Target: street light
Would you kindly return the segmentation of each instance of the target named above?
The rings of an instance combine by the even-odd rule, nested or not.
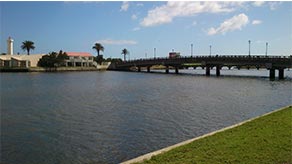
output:
[[[210,44],[210,57],[211,55],[212,49],[211,51],[212,47]]]
[[[265,54],[267,57],[268,47],[268,42],[266,42],[266,54]]]
[[[193,44],[191,44],[191,56],[193,56]]]
[[[248,41],[249,45],[249,57],[251,55],[250,48],[251,41],[250,40]]]
[[[156,58],[156,48],[154,48],[154,58]]]

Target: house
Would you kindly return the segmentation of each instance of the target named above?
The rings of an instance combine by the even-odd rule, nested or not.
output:
[[[67,56],[68,54],[69,59],[66,60],[66,66],[77,67],[90,67],[94,66],[95,61],[94,63],[93,57],[90,53],[84,52],[66,52]]]
[[[38,61],[46,54],[36,54],[34,55],[0,55],[0,67],[22,67],[26,68],[31,67],[37,67]]]

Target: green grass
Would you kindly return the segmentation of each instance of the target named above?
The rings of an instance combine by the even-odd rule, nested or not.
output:
[[[226,163],[263,164],[292,164],[292,108],[289,107],[268,115],[264,116],[242,125],[216,134],[205,138],[200,139],[191,143],[174,149],[168,152],[152,157],[151,160],[145,161],[142,163],[149,164],[163,163],[176,164],[185,164],[208,163],[212,164],[221,163]]]

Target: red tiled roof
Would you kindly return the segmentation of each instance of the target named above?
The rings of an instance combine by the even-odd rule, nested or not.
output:
[[[65,53],[69,56],[76,56],[87,57],[91,57],[92,55],[90,53],[84,52],[67,52]]]

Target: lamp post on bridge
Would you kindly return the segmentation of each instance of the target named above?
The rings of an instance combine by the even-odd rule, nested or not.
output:
[[[191,56],[193,56],[193,44],[191,44]]]
[[[250,48],[251,41],[249,40],[248,39],[249,47],[249,57],[251,55]]]
[[[266,42],[266,51],[265,55],[267,56],[268,48],[268,42]]]

